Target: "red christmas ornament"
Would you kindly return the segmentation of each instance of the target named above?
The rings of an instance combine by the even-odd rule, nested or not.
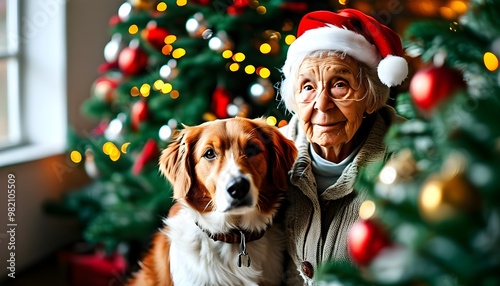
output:
[[[70,258],[70,275],[71,285],[79,286],[82,285],[90,285],[103,286],[110,285],[110,281],[117,280],[125,273],[128,266],[125,258],[118,254],[107,256],[98,253],[96,254],[89,254],[75,255]]]
[[[413,77],[410,83],[409,91],[416,105],[422,110],[427,112],[437,106],[443,99],[447,98],[457,91],[466,87],[462,73],[457,70],[448,68],[443,66],[438,67],[434,66],[430,66],[418,71]]]
[[[228,105],[231,101],[231,95],[228,90],[223,87],[217,87],[214,92],[212,98],[211,108],[212,112],[216,115],[216,117],[220,119],[227,118],[229,117],[227,110]]]
[[[381,249],[390,245],[391,243],[385,233],[375,221],[370,219],[368,220],[358,220],[351,228],[348,235],[348,248],[352,259],[360,265],[366,265],[378,254]]]
[[[148,25],[141,33],[142,38],[146,40],[149,43],[155,48],[160,51],[165,45],[165,39],[170,33],[165,29],[156,25],[156,23],[152,23],[154,24],[148,24]]]
[[[140,100],[133,104],[131,111],[131,124],[132,130],[136,131],[139,129],[139,125],[147,119],[149,115],[149,111],[148,109],[147,102],[144,100]]]
[[[108,25],[112,27],[117,25],[118,24],[122,22],[119,16],[120,15],[114,15],[111,17],[110,18],[108,22]]]
[[[147,163],[154,159],[156,162],[158,159],[159,153],[160,155],[159,148],[155,140],[153,139],[149,139],[144,146],[142,151],[140,155],[138,157],[133,166],[132,171],[136,175],[140,173],[146,163]]]
[[[146,53],[137,47],[126,47],[120,52],[118,60],[118,65],[121,71],[126,75],[133,75],[138,73],[143,70],[146,66],[148,62],[148,57]]]
[[[191,0],[190,3],[199,5],[208,6],[210,4],[210,0]]]
[[[116,88],[118,87],[119,83],[119,79],[117,78],[109,77],[105,75],[104,75],[95,80],[93,84],[92,91],[94,95],[95,96],[99,98],[105,102],[110,103],[114,100],[116,99]]]

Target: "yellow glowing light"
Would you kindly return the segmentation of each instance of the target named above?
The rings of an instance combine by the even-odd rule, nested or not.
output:
[[[172,99],[176,99],[180,96],[179,91],[175,90],[172,90],[170,93],[170,95]]]
[[[376,207],[375,203],[373,201],[367,200],[361,204],[359,211],[359,217],[364,220],[366,220],[373,216],[374,212],[375,214]]]
[[[186,54],[186,50],[182,48],[178,48],[176,49],[172,52],[172,54],[173,58],[178,59],[182,57]]]
[[[155,81],[153,85],[153,86],[155,90],[158,90],[162,89],[162,88],[164,84],[163,80],[159,79]]]
[[[82,156],[80,152],[75,150],[70,153],[70,158],[72,162],[76,163],[80,163],[82,159]]]
[[[489,71],[494,71],[498,69],[499,65],[499,61],[496,55],[490,52],[486,52],[483,57],[483,60],[486,67]]]
[[[256,12],[261,15],[265,14],[267,11],[267,10],[264,6],[260,6],[256,8]]]
[[[431,182],[427,184],[427,185],[421,192],[420,202],[423,208],[427,209],[428,210],[433,210],[437,209],[440,205],[442,200],[442,189],[441,185],[437,182]]]
[[[240,65],[236,63],[232,63],[229,67],[229,70],[234,72],[238,71],[240,66],[238,66]]]
[[[245,55],[243,53],[239,52],[233,55],[235,56],[232,57],[235,62],[241,62],[245,60]]]
[[[263,78],[268,78],[270,75],[271,74],[269,69],[268,69],[264,67],[262,69],[261,67],[258,71],[259,76]]]
[[[140,95],[139,88],[134,86],[134,87],[131,88],[130,92],[131,96],[135,96],[133,97]]]
[[[185,6],[187,4],[187,0],[177,0],[176,4],[179,6]]]
[[[167,4],[165,2],[161,2],[157,4],[157,11],[162,12],[166,10],[167,8]]]
[[[255,71],[256,70],[254,66],[252,65],[247,65],[245,68],[245,72],[248,74],[253,74]]]
[[[166,83],[162,86],[161,91],[162,93],[166,94],[172,91],[173,88],[171,84],[170,83]]]
[[[137,25],[134,24],[130,26],[128,30],[131,35],[132,33],[132,35],[137,33],[139,29]]]
[[[122,143],[121,149],[120,147],[122,153],[125,154],[127,153],[127,148],[131,143],[132,142],[127,142],[123,144]]]
[[[146,97],[150,95],[150,91],[151,87],[149,84],[143,84],[140,89],[140,92],[142,96]]]
[[[339,0],[339,4],[344,5],[348,4],[347,3],[347,0]]]
[[[175,35],[167,35],[169,36],[165,37],[164,42],[165,44],[169,45],[175,42],[177,38],[176,37]]]
[[[102,150],[104,154],[109,155],[114,151],[111,150],[118,150],[114,143],[107,141],[109,142],[104,143]]]
[[[285,38],[285,42],[287,45],[291,45],[295,40],[297,38],[293,35],[287,35]]]
[[[120,158],[121,154],[118,152],[119,153],[114,153],[109,156],[110,159],[115,162],[116,161]]]
[[[267,43],[263,43],[260,47],[260,52],[264,54],[269,54],[267,53],[271,52],[271,45]]]
[[[275,126],[277,122],[277,121],[276,117],[272,116],[270,116],[266,118],[266,121],[268,125]]]
[[[467,5],[463,2],[465,1],[453,0],[455,1],[450,1],[448,5],[450,8],[458,14],[462,14],[466,12],[467,10]]]
[[[203,119],[206,121],[212,121],[217,119],[217,117],[212,113],[208,112],[203,114]]]
[[[231,50],[226,50],[222,52],[222,57],[228,59],[232,57],[233,53]]]

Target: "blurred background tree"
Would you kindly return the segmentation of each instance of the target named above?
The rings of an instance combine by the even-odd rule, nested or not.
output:
[[[361,179],[356,183],[370,188],[369,199],[360,207],[360,219],[351,229],[348,242],[350,253],[355,264],[332,262],[322,266],[318,280],[330,285],[500,285],[500,157],[500,127],[498,123],[500,108],[500,75],[498,70],[500,50],[500,2],[491,0],[472,0],[467,12],[456,21],[425,21],[413,23],[408,27],[404,36],[407,53],[426,63],[410,80],[409,92],[400,94],[396,99],[396,110],[409,120],[392,128],[386,138],[389,149],[395,155],[378,168],[379,174],[377,182]]]

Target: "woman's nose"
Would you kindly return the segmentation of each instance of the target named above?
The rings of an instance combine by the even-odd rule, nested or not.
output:
[[[327,111],[329,109],[334,107],[335,105],[327,89],[323,88],[317,92],[319,92],[315,99],[314,107],[319,110],[323,112]]]

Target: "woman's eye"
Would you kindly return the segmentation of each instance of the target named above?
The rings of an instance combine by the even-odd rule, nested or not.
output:
[[[304,85],[302,89],[306,91],[310,91],[313,90],[313,86],[309,84],[305,84],[307,85]]]
[[[347,87],[347,84],[345,82],[341,81],[337,82],[334,84],[335,89],[336,88],[343,88]]]
[[[212,160],[216,158],[216,154],[214,150],[211,148],[207,150],[206,150],[204,154],[203,155],[204,158],[208,160]]]

